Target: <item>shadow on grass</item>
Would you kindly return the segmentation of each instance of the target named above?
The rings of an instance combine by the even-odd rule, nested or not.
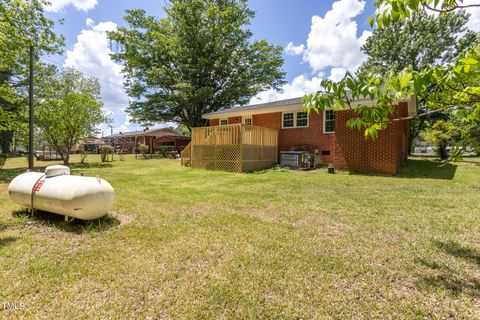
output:
[[[13,178],[22,173],[25,173],[27,169],[23,168],[14,168],[12,169],[0,169],[0,183],[9,183]]]
[[[399,173],[396,177],[403,178],[413,178],[438,179],[451,180],[454,178],[457,168],[456,164],[449,163],[445,164],[437,161],[418,158],[412,158],[409,159],[405,165],[401,168]]]
[[[7,225],[0,223],[0,232],[6,229],[7,229]]]
[[[423,259],[416,259],[416,262],[421,265],[430,269],[430,272],[426,273],[422,273],[422,279],[421,284],[434,288],[443,288],[451,292],[453,295],[466,294],[476,297],[480,297],[480,280],[476,277],[469,275],[464,272],[459,272],[444,264],[436,261]],[[452,241],[434,241],[434,245],[440,250],[455,257],[467,260],[467,261],[480,266],[480,252],[475,249],[462,246],[456,242]]]
[[[12,216],[21,218],[38,223],[42,225],[54,227],[65,232],[79,234],[95,232],[103,232],[120,225],[121,221],[118,219],[109,215],[106,215],[100,218],[93,220],[82,220],[76,219],[69,222],[64,221],[64,216],[44,211],[36,211],[35,214],[31,215],[28,209],[24,209],[12,212]]]
[[[10,237],[0,238],[0,248],[9,244],[17,240],[18,239],[17,237],[13,237],[9,236]]]
[[[477,263],[480,267],[480,252],[476,249],[471,248],[463,246],[456,242],[452,241],[445,241],[447,242],[439,241],[434,241],[435,246],[441,250],[455,257],[465,259],[471,262]]]

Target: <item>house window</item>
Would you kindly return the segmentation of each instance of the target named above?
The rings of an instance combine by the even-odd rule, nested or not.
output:
[[[244,124],[247,125],[252,125],[252,118],[250,117],[246,118],[244,118]]]
[[[283,116],[283,127],[285,128],[289,128],[294,127],[294,113],[284,113]]]
[[[304,127],[308,127],[308,114],[309,113],[301,111],[303,112],[293,112],[283,113],[283,117],[282,128],[294,128],[298,127],[300,128]]]
[[[297,112],[296,117],[296,126],[299,127],[306,127],[308,124],[308,113],[306,112]]]
[[[335,114],[334,110],[325,110],[324,113],[324,133],[331,133],[335,132]]]
[[[220,119],[220,125],[228,125],[228,119]]]

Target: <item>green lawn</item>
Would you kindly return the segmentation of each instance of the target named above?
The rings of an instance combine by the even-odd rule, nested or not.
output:
[[[137,319],[284,318],[288,319],[323,318],[383,319],[390,318],[480,318],[480,159],[468,158],[460,164],[441,167],[427,159],[413,158],[397,177],[341,174],[329,175],[323,170],[305,172],[285,171],[268,171],[250,174],[237,174],[182,168],[177,160],[128,160],[102,164],[93,156],[88,165],[73,165],[73,174],[99,175],[110,182],[116,190],[116,203],[113,212],[98,221],[65,223],[56,215],[44,214],[31,218],[8,200],[7,183],[24,168],[25,159],[11,159],[0,173],[0,302],[25,303],[25,310],[0,310],[0,318],[63,319]]]

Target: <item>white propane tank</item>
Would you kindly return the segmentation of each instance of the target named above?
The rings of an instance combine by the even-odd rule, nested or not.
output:
[[[102,179],[93,177],[75,176],[70,175],[70,169],[65,166],[55,165],[46,168],[45,173],[27,172],[19,175],[12,180],[8,187],[8,192],[11,200],[16,203],[22,206],[50,212],[70,217],[86,220],[96,219],[104,215],[113,207],[114,199],[114,191],[111,185],[106,181]]]

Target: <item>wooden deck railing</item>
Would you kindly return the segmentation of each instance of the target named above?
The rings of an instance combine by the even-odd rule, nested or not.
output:
[[[192,145],[234,145],[243,144],[263,146],[276,146],[278,143],[278,130],[264,127],[238,124],[229,125],[193,128],[192,131],[192,139],[191,141]]]
[[[191,141],[181,152],[181,165],[184,166],[191,166],[191,152],[192,148],[191,145]]]
[[[231,125],[193,128],[192,133],[190,148],[187,152],[182,153],[182,164],[186,165],[191,164],[192,167],[241,172],[261,169],[271,167],[278,159],[278,130],[269,128],[239,124]]]

